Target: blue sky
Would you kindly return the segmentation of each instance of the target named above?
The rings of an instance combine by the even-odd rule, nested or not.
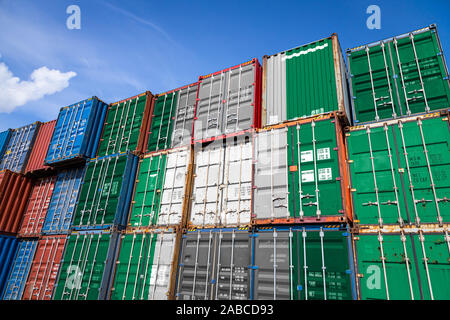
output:
[[[206,74],[243,62],[255,57],[262,61],[262,56],[295,47],[337,33],[343,50],[403,33],[436,23],[448,62],[450,49],[450,18],[450,1],[418,1],[414,0],[396,1],[297,1],[285,2],[260,0],[256,1],[140,1],[136,0],[120,1],[95,0],[85,1],[48,1],[0,0],[0,88],[13,88],[12,93],[6,96],[0,92],[0,131],[21,126],[36,121],[48,121],[56,118],[59,108],[95,95],[109,103],[149,90],[156,94],[197,81],[199,75]],[[66,8],[74,3],[81,8],[81,30],[68,30]],[[381,30],[368,30],[366,8],[373,3],[381,8]]]

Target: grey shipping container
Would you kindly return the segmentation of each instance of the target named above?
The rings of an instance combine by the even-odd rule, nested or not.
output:
[[[15,172],[23,173],[26,167],[28,159],[32,150],[35,139],[39,128],[41,124],[40,122],[35,122],[35,123],[28,125],[15,129],[12,133],[0,164],[0,170],[8,169]]]

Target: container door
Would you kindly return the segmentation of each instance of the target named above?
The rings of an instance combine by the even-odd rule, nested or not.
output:
[[[191,143],[192,134],[192,130],[195,112],[195,106],[197,97],[198,83],[179,90],[178,95],[176,111],[174,122],[174,127],[172,135],[171,147],[173,148],[178,146],[187,145]]]
[[[170,147],[174,121],[173,120],[174,116],[175,118],[177,106],[179,102],[179,91],[175,91],[158,97],[154,104],[153,114],[152,115],[151,130],[149,140],[149,151],[155,151],[167,149]]]
[[[440,223],[450,221],[450,177],[447,175],[450,170],[450,136],[448,124],[443,118],[432,118],[399,124],[396,129],[396,134],[398,147],[398,151],[401,155],[400,160],[401,165],[405,172],[403,179],[405,185],[410,187],[406,189],[406,196],[409,210],[411,215],[413,215],[416,222],[429,223]]]
[[[286,129],[273,130],[261,132],[256,135],[254,151],[256,158],[255,164],[254,185],[254,197],[253,201],[254,213],[257,219],[265,219],[288,218],[292,215],[289,211],[288,194],[287,139]]]
[[[159,215],[161,203],[161,191],[163,187],[164,177],[167,171],[165,169],[166,167],[167,155],[163,154],[142,159],[141,162],[137,179],[137,183],[134,195],[134,201],[128,224],[134,227],[155,225],[159,223]]]

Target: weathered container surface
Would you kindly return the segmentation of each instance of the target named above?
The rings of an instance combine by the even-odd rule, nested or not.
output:
[[[347,137],[353,193],[353,201],[355,213],[361,224],[405,224],[438,223],[449,222],[450,181],[447,173],[450,169],[450,137],[449,126],[447,117],[439,117],[439,113],[415,118],[409,118],[352,128]]]
[[[83,179],[85,168],[81,166],[81,168],[68,169],[60,172],[57,177],[53,192],[42,229],[42,233],[47,234],[61,234],[68,233],[71,227],[76,204]]]
[[[31,172],[36,173],[51,168],[44,165],[44,161],[54,129],[56,124],[56,119],[42,124],[39,128],[34,144],[29,157],[25,171],[26,173]]]
[[[93,97],[62,108],[61,108],[44,162],[45,165],[54,166],[82,160],[95,157],[98,146],[103,125],[107,110],[107,104],[95,97]]]
[[[183,236],[180,254],[180,260],[178,272],[177,291],[177,300],[249,300],[251,296],[251,274],[252,254],[252,241],[247,228],[238,229],[207,229],[190,231]]]
[[[290,122],[259,131],[256,135],[254,147],[255,160],[253,198],[254,222],[258,224],[283,223],[303,223],[307,222],[316,223],[343,222],[352,220],[352,212],[346,160],[346,151],[343,136],[342,123],[335,113],[313,118]]]
[[[0,235],[0,298],[2,294],[13,262],[13,261],[16,254],[19,241],[15,236]]]
[[[138,157],[129,152],[125,154],[114,155],[93,159],[88,163],[85,174],[75,212],[75,216],[73,224],[73,229],[88,229],[92,226],[99,225],[114,225],[120,227],[126,226],[137,168],[138,161]]]
[[[35,123],[18,128],[13,130],[0,164],[0,170],[9,170],[20,173],[24,172],[31,152],[34,144],[37,133],[41,124],[40,122],[35,122]]]
[[[198,144],[194,145],[195,153],[195,167],[191,200],[190,225],[197,227],[242,226],[251,224],[252,166],[252,135],[245,134],[215,141],[209,144]]]
[[[13,131],[12,129],[9,129],[0,133],[0,158],[1,160],[6,149],[10,138]]]
[[[384,119],[389,119],[446,108],[450,103],[450,88],[448,72],[442,48],[435,24],[425,28],[370,44],[347,50],[348,61],[351,74],[351,86],[353,99],[354,123],[374,122]]]
[[[14,234],[18,232],[32,187],[32,183],[30,179],[20,174],[7,170],[0,171],[0,232],[9,233]]]
[[[450,298],[450,292],[447,285],[450,275],[449,251],[450,241],[447,230],[439,233],[425,233],[419,229],[413,230],[403,229],[398,233],[387,233],[380,229],[377,234],[361,234],[353,236],[355,255],[357,262],[357,267],[359,290],[359,298],[363,300],[445,300]]]
[[[346,229],[338,226],[327,225],[314,227],[309,226],[277,227],[260,228],[255,234],[253,264],[254,274],[253,299],[278,300],[350,300],[356,298],[355,285],[355,274],[353,264],[350,235]]]
[[[153,99],[151,127],[148,140],[148,152],[152,152],[191,144],[192,135],[192,131],[195,112],[195,108],[199,83],[198,82],[193,84],[169,91],[165,93],[159,94]]]
[[[196,117],[194,123],[193,139],[197,141],[260,127],[261,125],[261,102],[260,98],[261,92],[261,67],[256,58],[248,62],[209,75],[200,77],[198,95],[196,107]]]
[[[327,38],[269,56],[263,57],[263,86],[262,99],[263,125],[271,125],[301,117],[309,117],[324,113],[339,111],[351,121],[351,106],[348,96],[347,73],[345,63],[337,36],[334,34]]]
[[[133,227],[148,226],[161,226],[178,225],[183,224],[186,210],[186,191],[189,189],[190,181],[189,169],[191,160],[191,152],[190,147],[182,147],[159,153],[150,154],[141,159],[138,172],[130,216],[128,224]]]
[[[14,259],[5,287],[2,297],[3,300],[20,300],[22,296],[29,273],[32,261],[34,257],[37,244],[37,240],[21,240],[19,243],[17,252]]]
[[[98,149],[97,156],[98,157],[131,151],[135,152],[139,154],[144,152],[146,147],[145,141],[147,133],[149,129],[151,118],[150,119],[151,104],[153,96],[150,91],[141,94],[109,105]]]
[[[172,230],[168,230],[160,232],[127,233],[121,236],[122,239],[118,259],[116,263],[115,275],[110,300],[160,300],[173,299],[174,295],[174,288],[176,273],[178,262],[178,255],[181,235]]]
[[[34,180],[32,189],[29,197],[27,206],[22,220],[21,227],[18,233],[20,237],[40,237],[41,232],[53,192],[56,180],[56,175],[51,177],[47,177]]]
[[[114,263],[117,259],[118,242],[120,235],[117,233],[110,233],[91,231],[79,231],[71,234],[66,242],[66,246],[57,279],[52,299],[55,300],[105,300],[111,287],[111,281]]]
[[[67,235],[56,235],[54,236],[43,236],[38,242],[35,255],[31,265],[29,275],[25,285],[22,297],[22,300],[51,300],[53,289],[59,269],[67,238]]]

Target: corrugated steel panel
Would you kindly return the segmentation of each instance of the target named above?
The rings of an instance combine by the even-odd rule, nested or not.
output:
[[[59,269],[67,238],[67,235],[57,235],[55,236],[43,236],[38,242],[35,256],[32,262],[29,274],[22,297],[22,300],[51,300],[53,289]]]
[[[347,139],[353,195],[353,204],[356,217],[361,224],[376,224],[382,226],[386,224],[405,224],[437,223],[450,222],[450,178],[447,174],[450,170],[450,138],[449,125],[447,117],[440,117],[438,113],[420,117],[404,118],[400,120],[350,128]]]
[[[26,206],[32,187],[32,183],[30,179],[20,174],[15,173],[8,170],[0,171],[0,232],[11,233],[17,233],[19,229]]]
[[[93,97],[74,104],[61,108],[45,159],[44,164],[52,166],[60,165],[64,163],[73,162],[95,157],[107,110],[107,104],[95,97]]]
[[[189,173],[188,169],[191,161],[191,151],[189,146],[170,150],[160,153],[155,153],[145,156],[140,162],[128,225],[132,227],[151,226],[162,226],[179,225],[183,223],[184,219],[186,202],[185,199],[186,189],[189,184]]]
[[[347,50],[350,71],[352,75],[351,84],[353,103],[354,123],[361,123],[374,122],[385,119],[390,119],[447,108],[450,104],[450,84],[448,71],[439,37],[437,31],[436,25],[432,25],[419,30],[352,49]]]
[[[338,111],[344,114],[347,118],[351,120],[351,106],[348,98],[347,73],[345,63],[336,33],[327,38],[269,56],[263,57],[263,86],[262,101],[263,125],[270,125],[303,117],[309,117],[329,112]]]
[[[120,236],[119,233],[108,233],[90,231],[84,232],[72,233],[68,238],[66,246],[54,291],[53,300],[105,300],[110,290],[113,267],[117,257],[118,245]]]
[[[261,66],[256,58],[248,62],[209,75],[200,77],[195,119],[193,137],[194,141],[202,140],[259,127],[261,126],[261,102],[260,98],[261,90]]]
[[[126,226],[137,168],[138,161],[138,157],[130,153],[114,155],[93,159],[88,163],[76,208],[73,228],[78,230],[83,229],[89,229],[95,226],[115,225],[122,228]]]
[[[153,96],[151,92],[147,91],[146,92],[136,96],[110,104],[108,107],[107,115],[103,126],[103,130],[98,149],[97,156],[98,157],[131,151],[139,154],[144,152],[147,147],[145,143],[151,120],[150,115]]]
[[[39,129],[32,150],[26,167],[25,172],[34,172],[49,169],[50,167],[44,165],[44,159],[47,152],[52,135],[56,124],[56,119],[42,124]]]
[[[335,113],[322,116],[290,122],[260,131],[256,134],[254,148],[255,160],[253,198],[254,223],[261,224],[284,223],[339,223],[352,220],[352,213],[346,157],[346,149],[343,137],[343,125]]]
[[[240,229],[208,229],[192,231],[183,236],[180,257],[176,296],[178,300],[247,300],[251,298],[251,279],[252,251],[252,242],[251,235],[245,227]]]
[[[19,244],[17,252],[10,272],[8,278],[2,297],[3,300],[20,300],[22,296],[26,281],[27,280],[31,265],[35,252],[38,240],[21,240]]]
[[[39,237],[42,229],[53,192],[56,180],[56,176],[37,179],[33,181],[33,186],[28,201],[27,207],[22,220],[21,227],[18,233],[20,237]]]
[[[41,124],[39,121],[34,123],[14,130],[11,136],[8,144],[0,164],[0,170],[6,170],[6,169],[20,173],[23,173],[25,169],[32,149],[34,144],[37,133]]]
[[[16,254],[19,241],[15,236],[0,235],[0,297],[4,290],[13,261]]]
[[[60,172],[57,177],[53,192],[42,229],[42,233],[47,234],[63,234],[69,232],[71,227],[76,204],[84,175],[85,168],[68,169]]]
[[[195,144],[195,166],[189,225],[197,227],[242,226],[251,224],[252,166],[252,134],[246,134],[221,140],[217,140],[209,144]]]
[[[152,231],[141,233],[129,233],[121,236],[121,243],[119,256],[116,265],[115,275],[110,300],[165,300],[173,296],[172,287],[176,273],[180,237],[172,230],[159,232]]]
[[[405,232],[402,228],[399,233],[387,233],[381,230],[374,234],[360,234],[353,237],[354,247],[357,265],[359,292],[359,298],[365,300],[448,300],[450,296],[450,290],[448,286],[450,279],[450,238],[447,230],[436,233],[426,233],[419,229],[412,232]]]
[[[153,99],[152,110],[152,118],[151,127],[148,140],[148,152],[157,151],[187,145],[191,143],[193,123],[194,119],[197,94],[199,82],[193,84],[172,90],[165,93],[159,94]]]
[[[276,227],[262,228],[255,232],[253,264],[254,273],[253,282],[253,298],[257,300],[346,300],[356,299],[355,284],[355,273],[353,267],[353,261],[350,234],[348,230],[339,225],[333,226],[322,225],[317,227],[311,226]]]
[[[10,138],[13,131],[12,129],[9,129],[0,133],[0,158],[1,160],[6,149]]]

